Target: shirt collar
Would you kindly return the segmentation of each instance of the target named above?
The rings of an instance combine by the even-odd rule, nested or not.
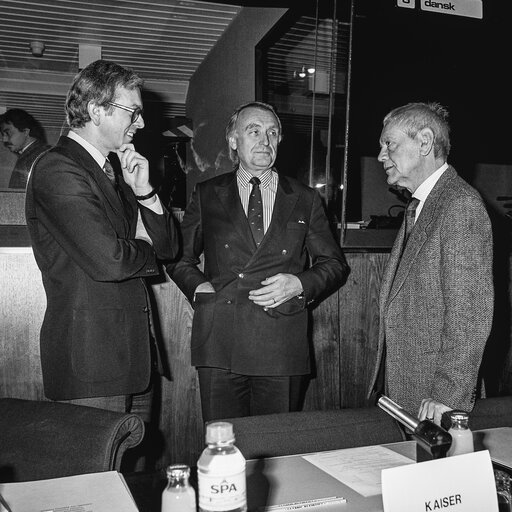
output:
[[[102,155],[102,153],[96,148],[82,137],[75,132],[70,130],[66,136],[70,138],[82,146],[94,159],[103,170],[106,159],[106,157]]]
[[[416,198],[420,201],[425,201],[437,182],[445,171],[448,169],[448,163],[445,162],[442,166],[429,176],[416,190],[412,196]]]
[[[250,187],[250,179],[254,176],[250,172],[246,171],[241,164],[240,164],[237,170],[237,177],[243,187]],[[258,176],[258,178],[260,181],[260,188],[265,188],[269,186],[272,180],[273,174],[273,169],[268,169]]]
[[[35,138],[34,140],[31,141],[19,151],[18,152],[19,155],[23,154],[26,150],[36,142]]]

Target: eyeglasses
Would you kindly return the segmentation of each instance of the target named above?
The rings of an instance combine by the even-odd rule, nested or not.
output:
[[[112,102],[107,103],[115,107],[131,112],[131,124],[134,124],[141,117],[143,117],[144,113],[143,109],[139,107],[133,108],[128,107],[123,105]]]

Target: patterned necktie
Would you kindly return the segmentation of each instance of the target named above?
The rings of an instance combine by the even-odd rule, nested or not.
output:
[[[250,181],[253,186],[249,199],[248,208],[248,219],[251,231],[255,242],[258,247],[264,237],[263,215],[263,209],[261,192],[260,187],[260,180],[256,177],[252,177]]]
[[[112,166],[108,159],[106,159],[104,164],[103,169],[106,175],[114,186],[116,186],[116,177]]]
[[[418,205],[420,201],[416,198],[413,197],[408,204],[405,213],[405,239],[404,243],[406,243],[413,228],[414,227],[416,211]]]

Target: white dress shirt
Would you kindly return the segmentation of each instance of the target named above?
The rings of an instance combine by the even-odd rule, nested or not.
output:
[[[278,174],[270,168],[259,176],[263,207],[263,222],[264,232],[266,233],[271,221],[278,184]],[[245,213],[247,216],[249,199],[252,189],[252,185],[249,180],[254,176],[247,171],[240,165],[237,171],[237,181],[240,198]]]
[[[448,168],[448,163],[445,163],[431,175],[417,188],[412,197],[418,198],[419,202],[415,212],[415,218],[414,223],[418,219],[419,215],[428,196],[442,175]]]

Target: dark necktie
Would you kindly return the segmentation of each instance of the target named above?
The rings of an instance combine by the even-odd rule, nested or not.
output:
[[[123,191],[117,180],[117,177],[111,164],[107,158],[106,160],[103,169],[107,177],[108,177],[112,184],[124,208],[126,214],[130,217],[133,211],[123,192]]]
[[[256,177],[252,177],[250,182],[253,186],[249,199],[248,208],[248,219],[251,231],[255,242],[258,247],[264,237],[263,217],[263,209],[260,185],[260,180]]]
[[[416,198],[413,197],[408,204],[405,213],[405,237],[404,244],[406,243],[413,228],[414,227],[416,210],[418,205],[420,201]]]
[[[112,166],[108,159],[106,159],[104,164],[103,169],[106,175],[114,186],[116,186],[116,177]]]

